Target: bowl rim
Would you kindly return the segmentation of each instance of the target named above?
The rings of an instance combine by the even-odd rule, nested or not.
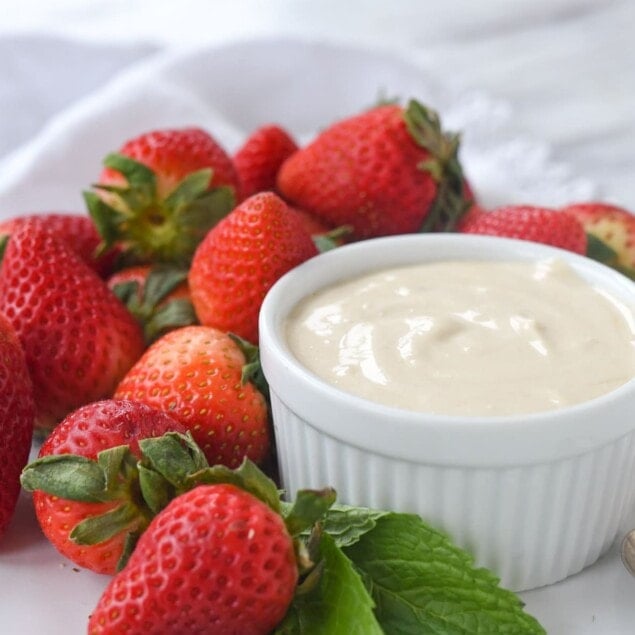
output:
[[[607,444],[635,430],[635,417],[629,417],[629,405],[635,404],[635,377],[612,391],[589,400],[560,409],[519,415],[465,416],[421,413],[376,403],[334,387],[304,367],[285,344],[282,328],[286,316],[299,300],[322,287],[373,270],[417,262],[464,259],[475,260],[534,260],[553,257],[562,259],[587,280],[610,291],[635,310],[635,284],[620,273],[585,256],[539,243],[507,238],[449,233],[445,234],[412,234],[369,239],[340,247],[314,257],[285,274],[269,290],[262,305],[259,322],[261,363],[274,399],[278,399],[309,425],[322,433],[363,450],[410,461],[440,464],[484,466],[531,464],[576,456]],[[285,425],[277,421],[274,407],[274,426]]]

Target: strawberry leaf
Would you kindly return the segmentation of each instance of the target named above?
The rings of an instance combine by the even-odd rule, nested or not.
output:
[[[205,168],[191,173],[179,182],[173,191],[165,198],[165,203],[168,208],[177,212],[182,208],[189,205],[206,192],[212,180],[213,174],[213,170],[209,168]]]
[[[437,195],[419,231],[452,231],[461,217],[470,206],[465,190],[462,168],[459,159],[460,135],[443,132],[439,115],[433,110],[412,99],[404,112],[404,122],[414,142],[429,153],[429,157],[418,165],[419,169],[428,173],[437,184]]]
[[[139,509],[131,503],[124,503],[101,515],[89,517],[76,525],[72,530],[69,537],[78,544],[85,545],[93,545],[98,544],[107,540],[126,530],[132,526],[138,526],[142,518],[139,513]]]
[[[143,298],[143,304],[150,307],[155,307],[182,283],[187,280],[187,269],[167,265],[156,265],[150,269],[144,285]]]
[[[75,501],[93,503],[103,502],[110,499],[106,491],[106,477],[103,469],[96,461],[80,456],[63,454],[46,456],[35,460],[24,468],[20,480],[23,488],[27,491],[33,491],[38,490],[62,498]]]
[[[235,191],[229,186],[210,187],[213,171],[207,168],[187,174],[166,197],[162,198],[157,187],[157,174],[141,162],[119,154],[109,154],[104,161],[105,166],[121,173],[126,180],[126,185],[94,184],[93,187],[100,193],[86,192],[84,196],[90,214],[102,238],[101,251],[118,244],[122,251],[120,259],[123,264],[164,262],[188,266],[195,250],[209,230],[235,206]]]
[[[202,452],[192,439],[189,433],[185,435],[170,432],[160,437],[141,439],[139,443],[143,457],[143,464],[160,474],[165,480],[177,489],[182,491],[186,489],[186,480],[188,476],[204,468],[208,465]]]
[[[131,531],[126,534],[121,555],[117,563],[116,568],[117,572],[122,570],[128,561],[139,539],[142,532],[140,531]]]
[[[608,244],[592,233],[587,232],[587,245],[586,256],[604,264],[611,266],[618,262],[618,253]]]
[[[261,500],[279,514],[281,509],[280,495],[276,485],[273,480],[269,479],[253,462],[246,458],[240,466],[234,470],[222,465],[218,465],[200,470],[199,472],[191,475],[187,480],[188,488],[201,484],[229,483],[245,490]]]
[[[105,491],[113,492],[118,485],[120,480],[120,476],[124,470],[124,462],[130,464],[131,460],[133,469],[135,469],[136,460],[130,451],[128,446],[119,446],[100,452],[97,457],[97,463],[101,468],[103,472],[105,480]]]
[[[328,488],[321,490],[301,490],[297,492],[295,501],[285,516],[285,522],[288,531],[291,536],[297,536],[302,532],[310,528],[323,517],[336,500],[336,493],[334,489]]]
[[[175,494],[174,488],[162,475],[155,471],[140,464],[138,468],[139,478],[139,485],[143,499],[152,513],[157,514],[174,498]]]
[[[4,254],[8,245],[10,236],[7,234],[0,236],[0,265],[2,261],[3,260]]]
[[[269,387],[263,372],[260,361],[259,347],[255,345],[235,334],[230,332],[228,335],[237,345],[245,357],[246,362],[243,366],[241,376],[241,381],[243,385],[248,382],[254,384],[258,390],[266,399],[269,403]]]
[[[124,155],[116,153],[109,153],[103,161],[103,165],[107,168],[115,170],[121,173],[126,179],[128,186],[125,191],[136,189],[144,199],[150,200],[154,199],[156,192],[156,177],[154,171],[149,168],[144,164]]]
[[[144,323],[144,334],[145,340],[148,344],[156,340],[163,334],[170,330],[180,327],[197,324],[198,320],[192,302],[184,298],[177,298],[170,301],[156,310],[148,320]]]

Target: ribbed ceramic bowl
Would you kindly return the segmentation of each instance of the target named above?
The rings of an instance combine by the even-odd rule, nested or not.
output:
[[[339,502],[419,514],[430,523],[448,533],[455,542],[472,552],[478,564],[493,569],[507,588],[520,591],[556,582],[588,566],[607,550],[632,511],[635,458],[635,379],[606,395],[572,407],[522,416],[468,417],[429,415],[383,406],[346,393],[317,378],[297,361],[286,344],[283,323],[295,304],[309,294],[338,281],[384,267],[421,262],[458,259],[531,260],[553,256],[565,259],[581,276],[613,293],[631,308],[635,307],[635,284],[614,271],[586,258],[531,242],[453,234],[427,235],[422,234],[370,240],[339,248],[310,260],[281,278],[268,293],[261,311],[260,340],[262,367],[270,385],[274,425],[283,487],[293,495],[298,488],[336,487]]]

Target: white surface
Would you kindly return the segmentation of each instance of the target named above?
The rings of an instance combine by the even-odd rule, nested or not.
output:
[[[10,190],[29,151],[19,146],[44,142],[70,122],[63,106],[96,86],[90,78],[98,62],[85,53],[103,46],[101,62],[111,69],[99,75],[102,81],[116,69],[111,59],[140,59],[152,50],[145,43],[174,47],[213,44],[256,35],[300,35],[370,45],[376,50],[395,48],[443,76],[443,86],[453,93],[472,94],[471,116],[480,108],[487,118],[477,117],[481,125],[492,125],[504,139],[530,139],[529,148],[506,155],[510,169],[527,171],[536,188],[549,181],[573,183],[579,196],[589,192],[635,210],[635,46],[631,45],[635,24],[635,3],[625,0],[524,0],[512,3],[505,0],[451,0],[434,6],[418,0],[353,0],[349,2],[298,0],[237,0],[229,2],[142,0],[4,0],[0,32],[0,48],[12,38],[12,54],[0,57],[0,138],[14,139],[10,172],[0,172],[0,215],[6,216],[29,208],[43,210],[79,200],[72,197],[97,174],[90,163],[104,144],[111,150],[114,141],[100,137],[101,127],[113,125],[106,110],[96,126],[84,128],[79,144],[87,151],[74,166],[61,163],[69,151],[75,157],[78,136],[59,137],[58,151],[32,164],[46,183],[48,169],[54,170],[58,184],[47,182],[46,196],[37,196],[38,179],[24,181],[24,190]],[[84,571],[77,572],[48,546],[40,535],[25,498],[8,535],[0,544],[0,623],[2,632],[45,633],[52,635],[84,633],[87,616],[107,580]],[[522,594],[529,611],[540,619],[551,635],[626,635],[635,629],[635,582],[622,567],[615,549],[586,571],[550,587]],[[33,33],[73,37],[70,57],[62,62],[32,37]],[[486,197],[504,196],[509,184],[504,171],[491,183],[477,177]],[[151,123],[157,101],[149,99],[130,123]],[[237,74],[234,79],[245,90],[259,89],[258,101],[272,94]],[[98,98],[89,96],[75,105],[81,115],[100,105]],[[52,87],[41,84],[29,100],[22,97],[43,77],[51,77]],[[194,114],[200,111],[189,95],[168,94],[186,102]],[[289,110],[305,111],[307,101],[287,103]],[[561,166],[531,178],[546,162]],[[27,52],[33,63],[27,72],[20,64]],[[152,92],[161,98],[161,86],[155,85]],[[30,135],[39,130],[43,137],[36,141]]]

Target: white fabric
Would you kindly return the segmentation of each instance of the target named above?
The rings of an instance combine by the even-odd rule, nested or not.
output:
[[[596,194],[592,181],[572,176],[570,169],[551,161],[546,144],[526,138],[514,130],[510,108],[477,91],[461,90],[446,82],[429,64],[413,55],[408,59],[397,53],[374,52],[344,45],[294,39],[261,39],[151,57],[122,72],[111,81],[53,117],[38,135],[0,161],[0,215],[10,216],[26,211],[83,210],[81,192],[98,176],[102,158],[132,136],[153,128],[199,125],[211,132],[228,150],[233,151],[253,129],[272,121],[284,125],[301,142],[305,142],[326,124],[370,106],[383,96],[418,99],[440,111],[446,129],[463,132],[463,158],[467,175],[483,204],[526,203],[557,205]]]

